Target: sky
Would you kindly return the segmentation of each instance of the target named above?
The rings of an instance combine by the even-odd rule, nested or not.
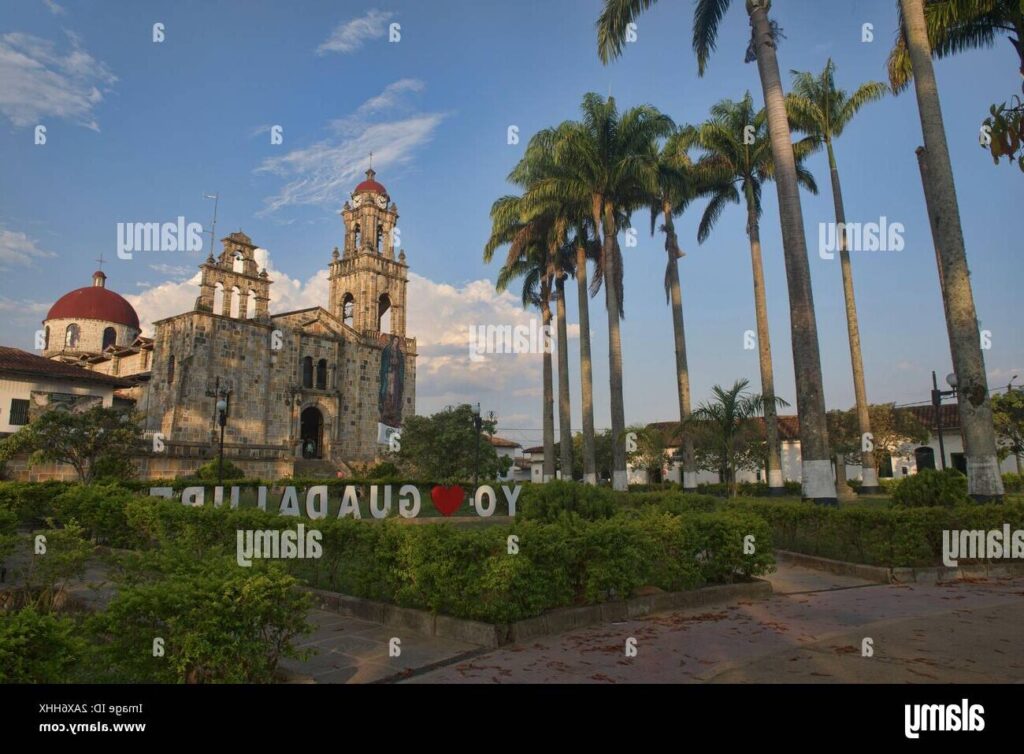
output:
[[[401,241],[410,266],[408,332],[418,345],[417,412],[426,415],[456,402],[477,402],[497,416],[499,433],[530,446],[541,441],[541,356],[534,354],[469,355],[469,326],[528,324],[535,314],[523,310],[516,289],[499,295],[493,288],[499,262],[483,263],[491,202],[515,189],[505,180],[535,131],[578,116],[583,93],[612,94],[621,108],[650,103],[681,123],[700,123],[716,101],[751,93],[762,104],[756,64],[743,63],[750,30],[741,0],[731,3],[706,75],[699,78],[691,44],[692,2],[663,0],[642,16],[623,56],[605,67],[595,51],[600,0],[418,0],[402,2],[2,0],[0,41],[0,343],[29,349],[51,303],[68,291],[88,284],[102,254],[109,287],[132,301],[148,335],[155,320],[191,309],[198,294],[196,269],[209,249],[117,256],[116,229],[120,222],[211,222],[214,203],[203,194],[218,193],[217,237],[241,228],[258,244],[271,276],[272,312],[327,304],[326,266],[344,234],[338,212],[370,163],[399,209]],[[922,139],[913,89],[866,106],[835,144],[848,221],[901,223],[903,250],[855,251],[852,256],[869,400],[901,404],[928,401],[931,375],[952,371],[934,255],[915,152]],[[985,365],[993,388],[1024,372],[1024,336],[1019,325],[1019,214],[1024,177],[1016,166],[996,165],[978,145],[979,128],[990,107],[1021,90],[1015,54],[1003,38],[991,49],[970,52],[935,64],[981,329],[990,333]],[[744,348],[744,333],[755,328],[749,249],[741,206],[727,207],[708,241],[696,243],[700,202],[675,222],[686,257],[679,262],[694,403],[708,399],[712,386],[746,378],[759,390],[757,350]],[[625,249],[625,319],[622,326],[626,420],[630,424],[677,418],[671,315],[663,294],[664,248],[644,213],[634,216],[637,244]],[[839,85],[849,90],[868,80],[882,80],[896,25],[895,0],[776,0],[772,13],[784,32],[777,55],[788,87],[790,69],[820,71],[831,56]],[[819,226],[834,219],[826,159],[821,153],[807,162],[820,187],[819,196],[802,195],[827,406],[848,409],[854,398],[839,261],[818,255]],[[795,405],[787,294],[775,189],[766,186],[761,234],[777,394]],[[597,427],[609,427],[607,324],[603,292],[590,301]],[[574,429],[579,429],[578,327],[573,327],[569,347]],[[577,322],[577,301],[570,287],[568,321]]]

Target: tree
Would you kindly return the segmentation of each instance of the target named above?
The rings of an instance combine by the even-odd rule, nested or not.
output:
[[[903,455],[911,452],[912,446],[927,442],[930,436],[930,429],[920,422],[913,412],[903,409],[897,409],[893,403],[869,405],[870,418],[873,434],[872,444],[875,451],[874,455],[876,464],[895,455]],[[852,455],[863,463],[863,457],[856,454]]]
[[[756,422],[751,420],[764,414],[768,398],[747,392],[749,380],[739,379],[727,390],[716,384],[712,389],[713,400],[701,403],[692,413],[690,423],[700,438],[699,444],[709,456],[715,459],[723,481],[729,485],[733,497],[737,495],[736,472],[746,464],[745,455],[750,452],[752,443],[759,434]],[[789,405],[777,396],[773,401],[779,406]]]
[[[1008,389],[1006,393],[993,396],[991,400],[995,427],[1003,457],[1010,454],[1014,456],[1018,475],[1022,473],[1021,456],[1024,452],[1024,391]]]
[[[666,302],[671,304],[676,362],[677,394],[681,426],[685,424],[691,412],[691,396],[678,261],[684,254],[679,245],[673,218],[683,213],[693,200],[711,190],[705,164],[693,165],[688,152],[696,137],[696,131],[690,126],[675,131],[666,141],[659,155],[657,192],[652,198],[650,207],[652,236],[656,230],[658,218],[662,218],[661,230],[665,235],[665,247],[667,258],[665,277]],[[696,490],[696,468],[693,439],[688,432],[683,438],[683,488],[689,490]]]
[[[852,275],[850,255],[847,243],[845,210],[833,142],[865,104],[885,97],[885,85],[880,82],[870,82],[863,84],[851,95],[835,86],[833,61],[829,59],[820,75],[816,76],[808,72],[793,71],[794,79],[793,88],[787,99],[787,106],[794,129],[808,135],[808,141],[816,147],[825,146],[829,165],[840,256],[840,260],[857,415],[861,436],[868,437],[871,432],[859,326]],[[871,451],[865,451],[864,470],[860,492],[872,494],[880,491]],[[845,473],[845,469],[837,464],[837,473]]]
[[[551,215],[531,215],[521,197],[507,196],[499,199],[491,206],[492,231],[484,251],[484,262],[490,262],[496,249],[505,244],[509,245],[508,255],[497,277],[496,288],[499,292],[506,290],[513,280],[522,278],[521,298],[524,308],[536,307],[541,313],[543,333],[550,333],[552,314],[550,305],[552,298],[552,282],[556,272],[555,264],[552,259],[550,238],[554,232]],[[543,472],[544,482],[555,478],[554,437],[553,373],[551,353],[545,336],[542,368],[543,390],[543,442],[545,450]]]
[[[752,32],[747,61],[756,60],[763,90],[774,165],[789,294],[791,331],[798,412],[801,420],[802,476],[804,496],[821,503],[835,503],[836,493],[832,473],[825,415],[825,403],[815,315],[799,187],[799,174],[792,144],[776,50],[782,31],[768,18],[771,0],[745,0]],[[643,11],[648,9],[657,0],[606,0],[597,23],[598,53],[604,63],[622,53],[629,25]],[[699,0],[694,5],[693,48],[697,58],[699,76],[703,75],[716,42],[720,22],[731,4],[730,0]]]
[[[703,160],[719,178],[698,227],[698,242],[704,243],[728,203],[740,203],[742,197],[746,211],[746,229],[750,246],[761,385],[761,394],[765,396],[765,419],[767,446],[767,473],[771,495],[783,495],[784,490],[777,416],[774,399],[774,374],[760,238],[761,199],[763,184],[774,177],[774,168],[771,141],[767,132],[767,116],[765,110],[755,111],[752,96],[748,91],[742,101],[723,100],[712,107],[710,120],[697,128],[697,142],[708,154]],[[817,188],[812,175],[802,166],[803,157],[810,151],[810,145],[802,144],[795,147],[800,153],[797,164],[798,178],[807,189],[816,194]]]
[[[604,281],[609,332],[609,375],[614,467],[613,488],[626,490],[625,425],[620,321],[624,314],[621,251],[616,236],[633,210],[649,204],[649,198],[655,190],[657,170],[657,140],[668,136],[673,128],[672,120],[651,106],[638,106],[620,114],[613,98],[605,99],[592,92],[583,97],[581,122],[567,124],[559,130],[559,138],[555,148],[555,160],[560,167],[559,173],[538,180],[530,194],[538,201],[569,200],[575,202],[588,199],[593,227],[599,230],[601,251],[595,275]]]
[[[401,446],[395,458],[405,472],[418,479],[440,482],[466,481],[474,476],[478,440],[472,407],[467,403],[441,411],[428,417],[412,416],[406,418],[401,431]],[[479,443],[479,478],[483,480],[496,478],[499,473],[504,473],[511,464],[511,459],[498,457],[496,450],[485,438],[495,432],[495,422],[482,417],[481,439]]]
[[[940,261],[940,278],[949,338],[959,393],[958,406],[967,462],[969,495],[977,501],[1002,499],[1003,487],[997,459],[995,433],[973,294],[967,262],[957,197],[932,61],[923,0],[900,0],[902,33],[910,60],[924,141],[923,162],[926,167],[926,200],[935,235],[935,243]]]
[[[71,465],[75,470],[81,482],[88,483],[97,478],[100,468],[124,467],[130,464],[130,458],[138,452],[141,433],[138,416],[120,409],[95,406],[84,411],[75,412],[59,409],[48,410],[15,433],[0,442],[0,458],[5,460],[19,453],[31,452],[31,462],[53,462]]]

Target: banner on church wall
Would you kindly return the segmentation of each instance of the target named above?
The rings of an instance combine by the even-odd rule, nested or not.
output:
[[[392,437],[400,432],[400,427],[389,426],[382,423],[378,423],[378,428],[377,443],[380,445],[390,445],[392,441]]]

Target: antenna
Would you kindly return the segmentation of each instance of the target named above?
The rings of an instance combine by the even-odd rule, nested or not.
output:
[[[215,203],[212,222],[209,231],[207,232],[210,236],[210,242],[209,255],[212,256],[216,241],[215,234],[215,228],[217,220],[217,214],[219,202],[219,193],[209,194],[204,192],[203,197],[205,199],[213,199]]]

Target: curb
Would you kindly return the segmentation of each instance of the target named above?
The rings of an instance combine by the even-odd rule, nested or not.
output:
[[[852,576],[882,584],[901,584],[920,583],[924,584],[947,583],[964,580],[992,578],[1007,578],[1024,575],[1024,563],[1017,562],[999,563],[981,563],[951,567],[943,566],[921,567],[894,567],[876,566],[835,560],[784,550],[774,550],[777,560],[839,575]]]
[[[315,597],[317,608],[398,628],[413,630],[426,635],[461,641],[489,649],[589,626],[638,618],[654,613],[743,599],[757,599],[770,597],[773,589],[767,580],[756,579],[752,582],[711,586],[680,592],[665,592],[635,597],[628,600],[577,607],[559,608],[538,616],[508,624],[492,624],[437,614],[427,611],[398,606],[307,587],[302,588]]]

